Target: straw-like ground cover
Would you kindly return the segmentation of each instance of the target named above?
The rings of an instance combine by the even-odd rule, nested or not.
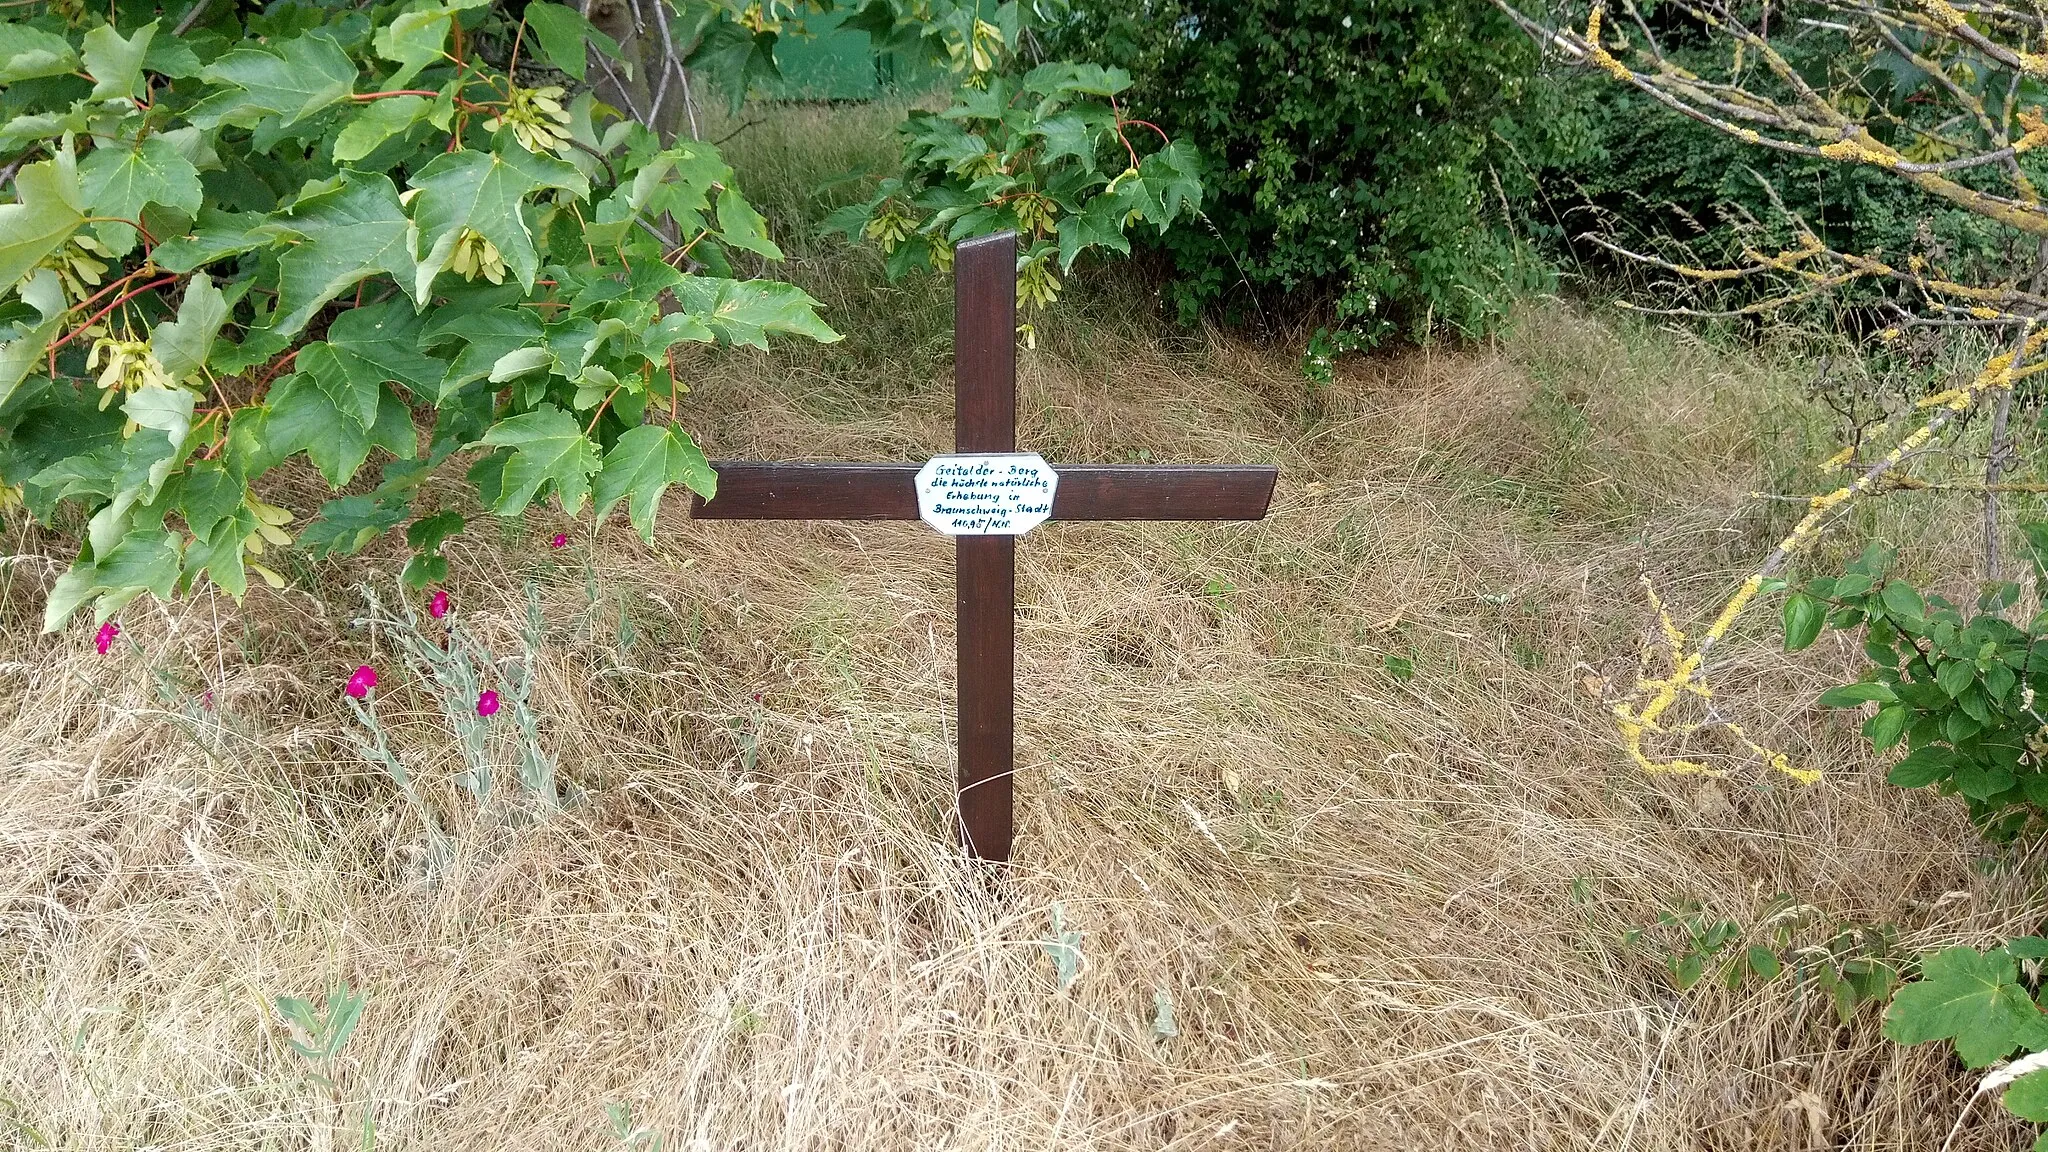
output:
[[[956,862],[945,835],[951,671],[950,549],[919,525],[692,524],[671,507],[655,550],[618,524],[551,551],[552,522],[451,543],[455,615],[500,657],[520,658],[529,587],[543,608],[531,701],[572,802],[537,819],[513,811],[509,738],[498,736],[499,799],[483,811],[450,781],[461,759],[429,686],[405,672],[389,637],[351,628],[359,568],[306,567],[290,591],[133,610],[105,659],[82,632],[36,637],[38,597],[56,570],[11,536],[0,630],[0,1146],[88,1149],[360,1148],[367,1113],[379,1148],[617,1148],[607,1104],[681,1148],[1932,1148],[1970,1087],[1947,1053],[1884,1043],[1868,1006],[1847,1024],[1785,983],[1679,993],[1621,930],[1689,900],[1742,919],[1783,890],[1845,921],[1898,924],[1906,948],[2022,930],[2036,913],[2029,858],[1992,858],[1952,806],[1885,786],[1838,717],[1768,702],[1807,698],[1855,658],[1825,649],[1791,665],[1760,635],[1732,648],[1721,678],[1756,736],[1829,773],[1812,788],[1746,770],[1723,782],[1641,778],[1620,756],[1594,690],[1634,670],[1645,571],[1678,603],[1707,601],[1773,528],[1749,489],[1792,483],[1806,423],[1785,379],[1717,351],[1538,304],[1496,348],[1365,362],[1313,393],[1284,360],[1223,340],[1141,340],[1145,322],[1074,321],[1021,360],[1025,439],[1057,460],[1275,461],[1285,478],[1262,525],[1050,525],[1020,547],[1021,838],[1015,875],[993,886]],[[907,289],[891,353],[826,351],[702,364],[693,418],[721,454],[907,459],[949,443],[943,294]],[[340,683],[360,661],[379,665],[378,714],[456,853],[429,883],[419,811],[354,746]],[[297,1056],[273,1000],[345,986],[367,995],[359,1025],[330,1067]],[[2018,1133],[1983,1120],[1956,1147],[2020,1147]],[[1062,991],[1053,908],[1081,963]]]

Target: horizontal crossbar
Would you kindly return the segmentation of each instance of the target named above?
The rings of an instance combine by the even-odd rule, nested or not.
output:
[[[1257,520],[1265,515],[1277,477],[1276,467],[1249,465],[1053,465],[1059,477],[1051,519],[1073,521],[1146,520]],[[717,460],[718,486],[713,501],[692,497],[692,516],[704,519],[919,520],[914,478],[921,466],[916,463],[781,463]]]

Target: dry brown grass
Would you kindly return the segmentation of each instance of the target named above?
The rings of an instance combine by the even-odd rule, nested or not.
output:
[[[1850,654],[1789,666],[1759,639],[1731,646],[1727,674],[1757,732],[1830,773],[1807,789],[1744,768],[1723,783],[1643,778],[1624,764],[1584,677],[1630,672],[1643,622],[1637,574],[1655,572],[1679,604],[1707,604],[1770,531],[1742,493],[1779,477],[1805,426],[1767,370],[1705,348],[1536,306],[1496,349],[1369,360],[1313,398],[1283,358],[1219,339],[1166,349],[1108,326],[1059,329],[1023,365],[1027,441],[1059,460],[1275,461],[1284,479],[1264,524],[1048,526],[1020,546],[1021,836],[1014,876],[992,886],[957,862],[948,842],[951,551],[922,527],[687,523],[673,506],[652,551],[618,524],[558,555],[521,533],[454,544],[458,612],[502,656],[516,655],[528,581],[546,605],[534,703],[577,803],[533,821],[477,807],[448,781],[457,753],[427,687],[403,676],[386,642],[352,630],[347,569],[313,569],[292,592],[130,610],[116,655],[93,658],[85,630],[43,640],[31,630],[46,570],[27,558],[0,573],[0,1146],[99,1149],[355,1148],[367,1113],[381,1149],[616,1148],[603,1108],[620,1101],[675,1149],[1930,1149],[1947,1130],[1970,1083],[1945,1052],[1887,1045],[1868,1006],[1847,1026],[1785,984],[1679,994],[1617,933],[1687,899],[1742,919],[1784,890],[1844,921],[1899,924],[1906,947],[1986,939],[2039,916],[2027,860],[1989,859],[1953,804],[1885,786],[1841,722],[1800,705]],[[913,458],[950,444],[944,361],[915,324],[883,366],[837,351],[707,363],[690,418],[724,454]],[[460,851],[435,884],[420,878],[421,824],[382,771],[352,751],[338,687],[359,660],[383,667],[379,712]],[[270,1001],[347,983],[369,999],[329,1090],[309,1080]],[[1056,903],[1086,960],[1065,992],[1044,948]],[[2018,1129],[1980,1116],[1957,1147],[2021,1148]],[[1154,1034],[1159,995],[1171,998],[1178,1036]],[[1413,657],[1411,681],[1388,674],[1388,655]]]

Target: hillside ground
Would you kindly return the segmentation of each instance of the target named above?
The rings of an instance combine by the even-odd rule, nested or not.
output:
[[[61,538],[10,525],[0,575],[0,1147],[88,1149],[1051,1149],[1934,1149],[1974,1086],[1947,1051],[1883,1042],[1877,1004],[1847,1014],[1793,979],[1674,988],[1662,913],[1756,921],[1791,901],[1790,946],[1822,946],[1864,927],[1881,955],[2026,931],[2043,913],[2034,853],[1986,847],[1950,801],[1888,787],[1845,718],[1809,702],[1859,665],[1833,638],[1795,660],[1776,653],[1766,605],[1719,655],[1720,707],[1823,779],[1800,786],[1707,737],[1693,747],[1727,777],[1646,777],[1621,754],[1604,701],[1634,677],[1648,639],[1645,577],[1686,617],[1711,610],[1798,507],[1752,494],[1806,492],[1825,428],[1789,366],[1559,301],[1531,301],[1495,341],[1347,360],[1328,388],[1304,381],[1287,346],[1174,327],[1129,279],[1084,283],[1020,358],[1022,441],[1055,461],[1276,463],[1282,474],[1271,515],[1259,524],[1051,524],[1020,543],[1018,861],[1000,880],[962,864],[949,842],[953,588],[949,545],[919,525],[692,523],[671,499],[651,549],[623,524],[481,524],[452,543],[454,621],[528,711],[465,736],[466,698],[426,673],[445,630],[394,608],[398,551],[294,567],[289,589],[130,607],[112,653],[94,656],[89,628],[36,634]],[[883,283],[871,258],[796,237],[780,270],[824,299],[844,343],[701,358],[684,418],[717,456],[910,460],[950,448],[949,298],[943,282]],[[728,146],[771,220],[815,220],[817,179],[887,149],[883,114],[804,110],[766,118]],[[329,1054],[277,999],[362,995],[359,1023]],[[1871,511],[1859,525],[1927,558],[1943,547],[1925,503]],[[1954,1148],[2025,1148],[2032,1137],[1980,1107]],[[340,693],[357,663],[379,667],[373,711],[389,757]],[[546,761],[565,799],[550,809],[519,781]]]

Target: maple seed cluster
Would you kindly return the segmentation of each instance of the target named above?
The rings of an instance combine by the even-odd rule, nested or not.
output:
[[[570,117],[559,102],[566,90],[556,85],[536,89],[512,88],[507,106],[498,114],[485,122],[486,131],[496,132],[502,127],[509,126],[517,143],[527,151],[537,154],[558,153],[568,145]]]
[[[918,220],[906,212],[901,205],[892,200],[886,203],[863,227],[862,232],[869,239],[876,241],[885,252],[891,252],[917,230]]]
[[[170,389],[175,383],[151,351],[149,341],[119,340],[102,336],[95,341],[87,363],[88,371],[99,370],[97,384],[102,393],[99,408],[105,411],[117,394],[130,393],[150,385]]]
[[[89,234],[79,233],[70,237],[64,245],[37,265],[52,270],[57,275],[68,300],[75,302],[86,300],[93,288],[99,285],[113,255]]]
[[[501,253],[492,242],[474,229],[465,229],[458,237],[447,267],[471,282],[480,274],[493,285],[503,284],[507,269]]]

